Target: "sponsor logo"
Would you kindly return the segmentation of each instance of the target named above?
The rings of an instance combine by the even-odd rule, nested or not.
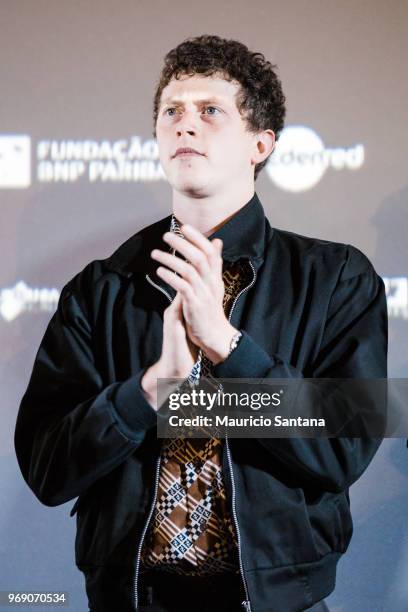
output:
[[[383,277],[387,299],[387,304],[388,314],[390,318],[399,318],[408,319],[408,277]]]
[[[364,148],[362,144],[357,144],[348,148],[337,147],[333,148],[326,147],[318,134],[310,128],[305,126],[288,126],[282,132],[268,163],[265,168],[268,176],[277,187],[283,190],[295,193],[306,191],[316,186],[329,168],[339,171],[344,170],[357,170],[364,164]]]
[[[0,135],[0,188],[26,188],[30,186],[31,178],[31,152],[30,137],[25,135]]]
[[[165,176],[159,160],[158,146],[156,140],[152,139],[142,140],[138,135],[131,138],[113,141],[105,140],[101,141],[87,140],[42,140],[37,143],[37,181],[44,183],[67,183],[74,182],[82,178],[92,183],[103,182],[142,182],[162,180]]]
[[[31,312],[53,312],[56,308],[60,293],[56,288],[31,288],[23,281],[18,281],[14,287],[5,288],[0,291],[0,315],[8,322],[12,321],[24,312],[30,311]]]

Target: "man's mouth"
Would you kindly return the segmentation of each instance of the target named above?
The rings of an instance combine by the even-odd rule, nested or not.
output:
[[[192,148],[181,148],[177,149],[173,157],[187,156],[198,155],[202,156],[203,154]]]

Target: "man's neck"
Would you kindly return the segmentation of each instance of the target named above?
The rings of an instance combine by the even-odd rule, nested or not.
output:
[[[173,191],[173,212],[180,224],[189,224],[196,228],[206,236],[209,236],[219,229],[241,209],[254,195],[254,187],[253,184],[246,191],[242,191],[238,197],[230,194],[196,198],[187,196],[178,192]]]

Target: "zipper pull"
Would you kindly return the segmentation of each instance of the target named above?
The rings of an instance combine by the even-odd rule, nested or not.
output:
[[[244,611],[247,612],[251,612],[251,606],[249,601],[245,600],[244,600],[241,605]]]

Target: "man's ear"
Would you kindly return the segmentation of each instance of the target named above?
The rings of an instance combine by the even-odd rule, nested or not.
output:
[[[254,147],[253,154],[251,158],[251,162],[255,165],[260,163],[266,159],[270,155],[274,149],[276,140],[275,135],[272,129],[268,129],[260,132],[254,135]]]

